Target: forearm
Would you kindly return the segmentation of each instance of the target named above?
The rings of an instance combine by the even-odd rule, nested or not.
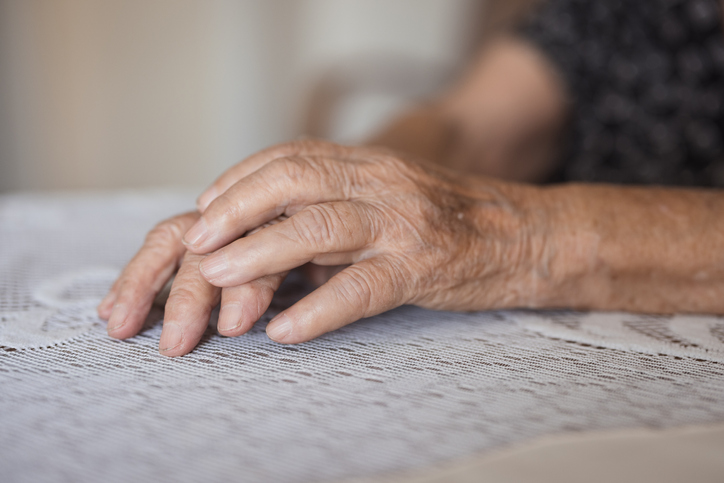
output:
[[[540,198],[543,208],[538,218],[546,226],[548,242],[539,244],[533,251],[542,268],[531,276],[538,277],[536,301],[537,306],[658,313],[690,312],[695,313],[724,313],[724,192],[709,190],[649,188],[631,188],[603,185],[567,185],[540,189]]]
[[[414,155],[463,172],[479,174],[515,181],[542,181],[549,175],[558,159],[559,140],[567,115],[567,107],[563,85],[552,66],[535,48],[521,40],[509,37],[501,37],[488,45],[468,73],[436,100],[410,110],[397,118],[367,143],[381,145]]]

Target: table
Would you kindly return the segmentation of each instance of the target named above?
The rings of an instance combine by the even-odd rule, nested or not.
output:
[[[653,428],[724,422],[724,319],[715,317],[660,317],[625,314],[513,311],[469,313],[435,312],[407,306],[354,324],[310,342],[294,346],[277,345],[266,337],[264,327],[269,318],[309,290],[302,278],[292,277],[279,293],[269,311],[251,332],[238,338],[223,338],[215,332],[213,319],[201,344],[190,355],[172,359],[157,354],[162,310],[155,307],[140,335],[125,341],[111,340],[93,310],[121,267],[139,247],[145,233],[159,220],[193,207],[193,193],[180,190],[153,190],[136,192],[15,194],[0,196],[0,469],[3,481],[269,481],[302,482],[371,477],[497,450],[544,435],[623,428]]]

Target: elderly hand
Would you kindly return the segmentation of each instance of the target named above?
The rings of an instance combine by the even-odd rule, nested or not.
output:
[[[196,255],[209,254],[200,261],[200,275],[213,286],[226,288],[238,286],[293,269],[309,262],[319,265],[349,265],[304,299],[276,316],[267,327],[268,336],[277,342],[296,343],[306,341],[364,317],[368,317],[406,303],[434,309],[472,310],[534,304],[538,258],[533,252],[544,249],[546,233],[541,222],[536,188],[477,178],[464,178],[438,168],[425,166],[385,149],[345,147],[321,141],[300,141],[274,147],[253,156],[227,171],[198,201],[202,216],[183,237],[188,250]],[[242,239],[240,235],[282,214],[290,218]]]
[[[198,343],[206,327],[211,309],[221,300],[219,331],[225,335],[242,335],[262,316],[287,272],[309,262],[321,266],[347,266],[312,293],[274,318],[267,327],[269,338],[282,343],[301,343],[357,320],[407,303],[434,309],[469,310],[535,305],[542,269],[538,268],[546,238],[538,188],[485,179],[460,176],[437,167],[427,166],[385,149],[346,147],[320,141],[297,141],[264,150],[228,170],[198,200],[200,214],[185,214],[162,223],[149,234],[143,247],[127,267],[99,308],[101,316],[109,318],[109,334],[122,339],[138,332],[155,296],[180,264],[168,301],[159,349],[166,355],[184,355]]]

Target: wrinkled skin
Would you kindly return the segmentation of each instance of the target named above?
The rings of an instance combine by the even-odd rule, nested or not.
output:
[[[434,101],[392,123],[372,141],[465,171],[507,179],[511,182],[462,175],[383,149],[343,147],[320,141],[291,142],[258,153],[228,170],[198,199],[198,213],[182,214],[157,226],[98,308],[112,337],[126,338],[138,333],[159,289],[179,269],[167,304],[160,348],[162,353],[174,357],[191,351],[205,330],[212,307],[221,304],[218,332],[231,337],[246,333],[264,312],[288,270],[302,266],[321,287],[267,325],[269,337],[282,343],[302,342],[355,320],[407,303],[425,307],[467,310],[520,306],[664,313],[724,313],[724,192],[716,190],[576,184],[540,187],[512,183],[543,181],[555,170],[571,102],[555,66],[535,46],[519,39],[503,37],[489,44],[461,82]],[[211,235],[202,240],[199,236],[203,226]]]
[[[544,224],[536,216],[536,188],[480,178],[465,177],[382,148],[346,147],[320,141],[305,140],[279,145],[256,154],[229,169],[198,200],[199,213],[182,214],[159,224],[147,237],[143,247],[130,262],[99,307],[99,315],[109,319],[108,333],[115,338],[128,338],[138,333],[157,293],[178,268],[167,304],[159,351],[174,357],[191,351],[205,331],[211,310],[220,303],[219,333],[236,337],[248,331],[267,309],[274,293],[290,270],[311,263],[313,277],[323,284],[301,301],[279,314],[267,327],[269,337],[280,343],[301,343],[355,321],[407,303],[433,309],[474,310],[534,304],[538,254],[546,248]]]

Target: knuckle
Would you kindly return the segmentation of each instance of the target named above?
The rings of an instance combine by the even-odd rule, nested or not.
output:
[[[395,261],[388,259],[378,261],[377,265],[380,274],[384,274],[386,290],[380,292],[386,297],[385,303],[393,303],[401,301],[408,301],[410,289],[415,290],[416,280],[419,278],[411,271],[409,267],[413,266],[413,262],[399,260]]]
[[[323,173],[327,180],[327,185],[332,187],[333,190],[338,191],[340,196],[344,199],[350,199],[365,191],[367,187],[366,182],[360,175],[356,165],[353,163],[341,162],[337,160],[332,160],[323,164]]]
[[[309,177],[310,173],[315,171],[312,160],[306,157],[293,155],[275,159],[269,163],[270,181],[273,182],[281,179],[295,182]]]
[[[220,177],[213,182],[210,187],[210,191],[214,193],[219,196],[223,194],[229,186],[233,180],[226,173]],[[241,165],[243,161],[238,164]]]
[[[269,275],[261,278],[256,281],[255,284],[270,290],[272,295],[276,291],[281,284],[285,276],[281,274],[275,274],[273,275]]]
[[[274,294],[274,290],[268,286],[257,287],[256,294],[256,318],[257,320],[263,316],[270,304]]]
[[[191,304],[195,302],[196,298],[194,291],[186,287],[178,287],[173,289],[169,295],[167,304],[182,305]]]
[[[275,293],[275,289],[271,286],[267,284],[261,284],[256,288],[257,296],[258,300],[266,305],[268,305]]]
[[[119,297],[128,297],[128,293],[133,297],[144,287],[151,285],[156,275],[157,271],[154,267],[150,266],[137,256],[126,268],[116,284],[115,289],[118,293]]]
[[[194,287],[195,283],[192,283],[187,285],[173,288],[169,295],[167,305],[172,305],[178,307],[180,307],[199,304],[200,302],[198,295],[199,291]]]
[[[417,186],[418,170],[416,165],[398,156],[386,153],[376,156],[373,162],[369,166],[376,174],[384,179],[389,183],[401,184],[403,186],[408,187]]]
[[[208,218],[213,218],[218,217],[222,224],[230,220],[236,220],[242,218],[242,207],[227,192],[220,195],[215,202],[215,213]]]
[[[341,160],[333,155],[292,155],[278,158],[270,162],[265,173],[264,182],[269,186],[274,186],[278,183],[285,185],[302,185],[308,190],[318,190],[322,192],[334,192],[344,199],[349,199],[357,193],[364,191],[365,181],[357,169],[355,164]]]
[[[289,219],[292,225],[297,240],[306,246],[318,251],[324,251],[328,249],[332,246],[335,235],[335,228],[338,224],[339,219],[337,214],[331,209],[318,205],[311,205],[302,210],[301,212]]]
[[[375,283],[371,278],[368,273],[352,265],[338,275],[341,277],[340,283],[336,285],[338,297],[351,305],[359,308],[362,313],[366,315],[370,310],[373,292]]]
[[[180,242],[184,233],[184,228],[179,218],[171,218],[173,219],[166,220],[156,225],[148,234],[146,238],[147,244],[153,246],[164,246],[175,245]]]
[[[148,277],[139,276],[137,281],[131,282],[127,282],[123,284],[119,293],[116,303],[127,305],[132,305],[140,302],[144,303],[155,296],[155,292],[149,291],[146,287],[150,281]]]

